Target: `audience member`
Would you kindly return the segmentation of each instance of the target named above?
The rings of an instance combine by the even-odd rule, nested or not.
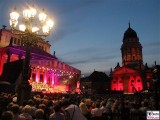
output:
[[[44,113],[43,109],[37,109],[35,112],[35,119],[33,120],[46,120],[44,119],[43,119]]]
[[[65,120],[65,116],[64,115],[61,111],[61,106],[58,102],[54,107],[54,113],[53,113],[49,116],[49,120]]]

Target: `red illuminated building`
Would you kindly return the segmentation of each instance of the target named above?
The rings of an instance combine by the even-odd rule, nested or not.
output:
[[[111,71],[111,75],[110,73],[111,79],[111,90],[119,91],[123,91],[125,93],[131,93],[140,92],[150,87],[152,72],[152,68],[148,68],[147,64],[144,65],[143,58],[142,50],[142,46],[140,42],[136,32],[130,27],[130,23],[129,26],[129,27],[125,32],[123,38],[123,42],[121,47],[122,59],[122,66],[118,65],[120,64],[118,62],[117,65],[114,69],[114,71]]]
[[[50,48],[51,46],[48,41],[46,41],[41,38],[39,38],[39,39],[36,46],[32,47],[31,48],[31,61],[30,59],[31,73],[30,79],[29,81],[32,86],[32,91],[36,91],[55,92],[79,92],[79,82],[80,78],[79,78],[81,71],[61,61],[55,56],[55,51],[53,56],[50,53]],[[4,76],[2,76],[4,64],[6,63],[10,63],[18,60],[22,60],[25,59],[25,54],[26,50],[24,45],[20,38],[16,35],[11,33],[11,30],[7,30],[5,27],[0,30],[0,75],[1,77],[0,82],[6,82],[11,81],[11,80],[7,80],[12,73],[11,71],[7,76],[4,72]],[[15,81],[14,85],[19,80],[17,79],[21,79],[21,75],[22,71],[21,72],[16,80],[12,80]],[[16,66],[15,69],[16,71]]]

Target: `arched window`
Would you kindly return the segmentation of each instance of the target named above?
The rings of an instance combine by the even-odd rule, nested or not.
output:
[[[135,90],[132,86],[132,92],[135,92]]]
[[[13,43],[16,44],[17,40],[18,39],[14,38]]]
[[[22,47],[23,45],[23,40],[19,40],[22,42],[20,42]]]
[[[21,42],[21,45],[24,46],[24,40],[22,38]]]
[[[140,87],[138,87],[138,91],[140,91]]]
[[[18,39],[18,43],[16,44],[20,45],[20,39]]]
[[[133,55],[132,60],[135,60],[135,56],[134,57]]]
[[[122,80],[120,80],[119,83],[122,83]]]

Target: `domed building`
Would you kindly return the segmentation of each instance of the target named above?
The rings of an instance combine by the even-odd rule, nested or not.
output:
[[[122,57],[122,66],[118,65],[120,64],[118,62],[117,65],[114,69],[110,74],[111,78],[111,90],[118,91],[122,91],[125,93],[131,93],[140,92],[144,90],[149,88],[152,74],[152,68],[148,68],[147,63],[144,66],[142,50],[142,46],[140,42],[136,32],[130,27],[130,22],[128,28],[125,32],[123,38],[121,49]]]
[[[129,28],[125,31],[123,39],[123,43],[121,47],[122,59],[122,66],[130,66],[138,68],[136,69],[142,69],[140,68],[144,66],[143,63],[142,48],[142,46],[140,42],[139,41],[139,37],[138,39],[137,34],[130,26],[129,24]]]

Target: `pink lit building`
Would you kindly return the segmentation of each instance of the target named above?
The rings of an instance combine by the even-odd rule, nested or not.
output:
[[[59,60],[55,55],[55,52],[53,56],[50,53],[50,48],[51,46],[48,41],[43,40],[45,39],[40,38],[37,43],[35,47],[31,47],[31,60],[30,58],[31,73],[29,81],[32,86],[32,91],[56,92],[77,92],[80,90],[77,87],[79,83],[81,71]],[[7,63],[23,59],[25,59],[25,54],[26,50],[22,40],[18,36],[11,33],[11,31],[4,28],[3,27],[0,31],[0,75],[2,75],[3,69],[4,64]],[[22,77],[20,73],[18,78]]]

